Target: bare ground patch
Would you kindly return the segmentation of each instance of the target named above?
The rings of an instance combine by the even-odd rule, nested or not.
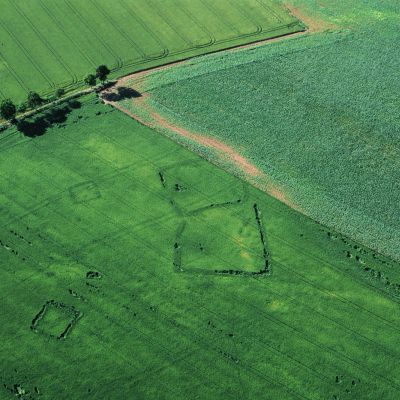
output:
[[[313,17],[307,14],[304,10],[289,3],[284,3],[284,6],[289,10],[292,15],[305,23],[308,27],[308,32],[313,33],[317,32],[321,32],[330,30],[334,30],[338,28],[337,26],[322,19]]]

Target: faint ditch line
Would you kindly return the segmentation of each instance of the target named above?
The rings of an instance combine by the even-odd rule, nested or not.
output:
[[[254,207],[255,215],[260,235],[260,239],[262,244],[263,250],[263,256],[265,264],[264,269],[264,273],[268,274],[271,273],[271,269],[269,263],[269,259],[270,255],[268,250],[265,231],[261,216],[261,213],[257,204],[255,203],[253,207]]]

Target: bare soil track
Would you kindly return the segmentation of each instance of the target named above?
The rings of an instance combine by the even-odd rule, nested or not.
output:
[[[147,111],[150,116],[149,118],[144,118],[121,105],[120,103],[102,99],[106,103],[111,105],[143,124],[162,133],[166,129],[172,133],[181,137],[187,139],[198,147],[206,149],[212,153],[213,157],[207,157],[204,152],[199,152],[199,154],[206,157],[209,161],[242,178],[286,204],[292,208],[301,211],[297,205],[292,201],[284,190],[273,183],[270,177],[247,159],[231,146],[215,138],[195,132],[190,131],[168,120],[153,109],[148,102],[149,97],[148,93],[139,98],[131,99],[138,106]],[[196,150],[192,146],[179,142],[192,150]]]
[[[322,19],[309,16],[305,13],[300,8],[296,7],[288,3],[284,3],[285,7],[289,10],[291,14],[297,18],[305,23],[308,27],[308,32],[312,33],[338,29],[338,27],[331,23],[326,22]]]
[[[111,88],[105,90],[100,94],[104,102],[113,106],[143,124],[164,134],[166,130],[173,134],[169,136],[177,138],[180,143],[189,148],[196,151],[211,162],[240,177],[291,207],[301,212],[302,210],[291,200],[289,195],[284,189],[273,182],[270,176],[261,170],[237,150],[228,144],[211,136],[196,132],[191,131],[170,121],[156,111],[149,101],[151,94],[145,91],[144,86],[146,76],[156,71],[168,69],[188,62],[188,60],[182,61],[125,76],[118,80],[117,84]],[[146,111],[142,113],[136,113],[119,102],[105,99],[106,95],[117,93],[118,88],[128,87],[133,85],[135,90],[140,92],[141,96],[133,98],[129,100],[135,103],[134,109]],[[237,51],[244,48],[252,47],[280,40],[284,40],[285,38],[304,34],[306,32],[299,32],[292,34],[236,47],[225,51]],[[204,153],[200,149],[208,150]],[[185,139],[182,142],[179,137]],[[311,30],[315,32],[316,28]],[[211,152],[212,156],[208,156]]]

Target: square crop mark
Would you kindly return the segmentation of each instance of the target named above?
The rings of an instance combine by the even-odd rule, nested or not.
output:
[[[238,184],[237,179],[232,176],[225,177],[222,181],[220,174],[207,175],[207,179],[196,179],[202,166],[202,160],[192,160],[185,163],[177,163],[161,168],[158,172],[158,177],[161,187],[178,215],[186,215],[194,213],[199,213],[203,210],[207,210],[211,204],[216,207],[220,207],[234,205],[239,205],[247,200],[248,194],[247,184]],[[230,201],[225,201],[227,189],[230,194]]]
[[[85,203],[99,198],[101,197],[101,193],[96,183],[92,181],[88,181],[86,182],[80,183],[69,188],[69,193],[72,200],[74,202],[77,204]]]
[[[203,207],[185,218],[178,227],[173,250],[173,264],[176,272],[198,273],[205,274],[250,276],[267,275],[271,273],[269,253],[263,224],[260,211],[257,204],[253,204],[253,213],[248,215],[240,213],[230,211],[226,202],[219,207],[215,204],[211,205],[207,209]],[[202,214],[202,219],[190,217]]]
[[[83,314],[73,306],[67,305],[63,303],[51,300],[46,302],[32,321],[31,326],[31,330],[60,340],[65,340],[71,331]]]

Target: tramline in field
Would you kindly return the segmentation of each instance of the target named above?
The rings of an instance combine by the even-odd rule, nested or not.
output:
[[[0,78],[1,84],[0,97],[11,98],[16,102],[23,100],[29,90],[33,90],[45,95],[52,95],[58,87],[69,89],[82,86],[84,77],[102,63],[112,67],[113,76],[120,76],[126,73],[233,46],[304,30],[304,25],[291,15],[279,4],[264,0],[242,0],[229,2],[229,8],[222,1],[198,0],[112,0],[46,0],[26,1],[0,0]]]

